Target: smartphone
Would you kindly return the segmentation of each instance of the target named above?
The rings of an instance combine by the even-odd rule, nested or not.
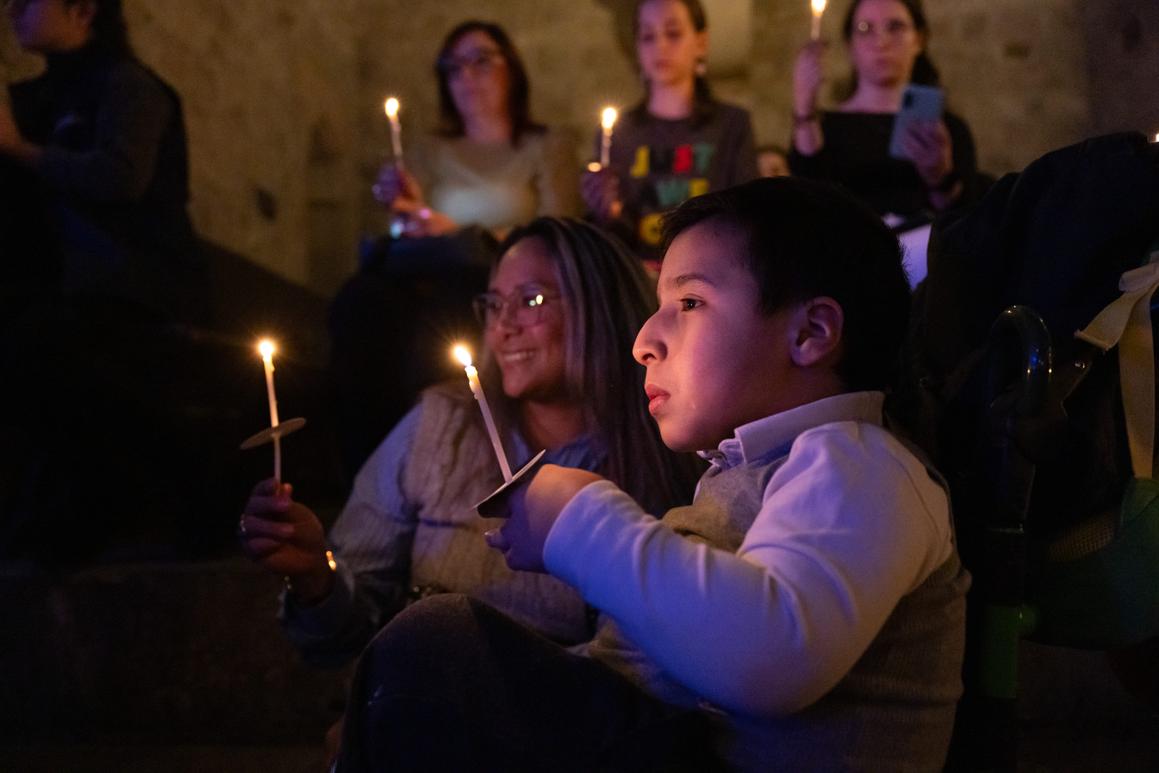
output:
[[[895,117],[889,145],[889,153],[892,158],[908,159],[901,147],[901,141],[909,125],[915,121],[930,121],[940,119],[943,111],[944,95],[942,90],[937,87],[909,84],[903,94],[901,107]]]

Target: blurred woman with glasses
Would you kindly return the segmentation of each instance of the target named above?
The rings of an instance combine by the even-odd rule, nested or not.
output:
[[[891,157],[889,147],[895,117],[901,107],[905,89],[910,83],[938,87],[940,78],[927,52],[930,30],[920,0],[854,0],[841,27],[854,70],[846,98],[831,110],[819,110],[818,103],[823,77],[823,55],[828,43],[813,40],[800,51],[794,71],[792,148],[789,161],[794,174],[839,182],[883,215],[889,213],[906,218],[950,208],[967,197],[976,172],[975,148],[967,123],[949,111],[939,120],[914,121],[900,141],[905,158]]]
[[[408,603],[427,594],[454,591],[478,597],[555,640],[571,644],[590,637],[592,620],[577,592],[547,575],[509,571],[501,554],[487,548],[482,534],[495,523],[477,516],[472,507],[504,482],[477,405],[461,373],[455,380],[428,389],[361,468],[346,506],[326,539],[317,516],[292,498],[292,488],[267,479],[255,488],[240,527],[244,547],[255,560],[288,580],[281,616],[290,639],[312,660],[335,663],[352,659],[381,626]],[[697,471],[693,459],[672,454],[663,445],[647,413],[642,370],[635,365],[630,351],[637,331],[655,307],[654,292],[637,258],[595,226],[571,219],[539,218],[509,235],[485,293],[474,304],[484,328],[481,379],[495,413],[510,466],[515,470],[542,448],[548,462],[598,471],[615,481],[655,513],[689,499]]]
[[[375,196],[401,223],[395,236],[443,236],[469,224],[483,227],[501,238],[507,230],[538,215],[569,215],[578,212],[578,184],[573,143],[531,119],[529,102],[530,84],[521,59],[506,32],[494,23],[467,20],[447,35],[436,60],[435,69],[439,92],[440,125],[435,135],[409,149],[402,169],[392,161],[382,167],[374,189]]]

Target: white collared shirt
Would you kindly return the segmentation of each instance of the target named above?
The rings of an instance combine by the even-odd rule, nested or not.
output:
[[[882,395],[874,391],[837,395],[746,424],[705,456],[717,467],[728,468],[758,460],[785,446],[787,457],[778,454],[761,505],[736,554],[685,539],[642,511],[632,499],[607,480],[585,486],[564,508],[546,540],[544,558],[550,572],[578,588],[586,600],[615,619],[623,633],[671,677],[718,707],[751,715],[783,715],[807,707],[835,686],[866,650],[900,599],[915,589],[954,553],[946,493],[930,476],[924,465],[881,425]]]

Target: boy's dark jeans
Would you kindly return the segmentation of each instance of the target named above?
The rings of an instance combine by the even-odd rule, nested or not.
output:
[[[338,770],[342,773],[362,771],[458,770],[463,771],[711,771],[721,768],[713,753],[709,722],[703,714],[663,705],[599,662],[576,655],[525,628],[485,604],[458,594],[427,598],[403,611],[379,634],[362,655],[353,686]]]

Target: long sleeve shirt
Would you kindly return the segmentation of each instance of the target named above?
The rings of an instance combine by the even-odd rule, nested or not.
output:
[[[694,503],[657,520],[644,513],[627,495],[606,481],[583,488],[563,510],[545,542],[545,563],[550,572],[578,588],[586,600],[610,616],[619,632],[602,630],[587,652],[619,669],[661,699],[691,705],[704,700],[732,714],[776,721],[816,703],[853,672],[872,670],[858,684],[857,706],[882,706],[910,700],[913,707],[939,707],[934,722],[947,739],[960,684],[963,597],[967,583],[956,561],[946,493],[915,456],[881,426],[881,393],[851,393],[828,398],[742,426],[708,456],[713,466],[702,479]],[[873,643],[887,634],[898,658],[911,650],[924,667],[929,652],[933,667],[910,674],[903,665],[858,665]],[[909,632],[920,621],[946,607],[957,611],[916,639]],[[817,727],[830,726],[836,721],[829,715]],[[923,603],[902,604],[910,595]]]

